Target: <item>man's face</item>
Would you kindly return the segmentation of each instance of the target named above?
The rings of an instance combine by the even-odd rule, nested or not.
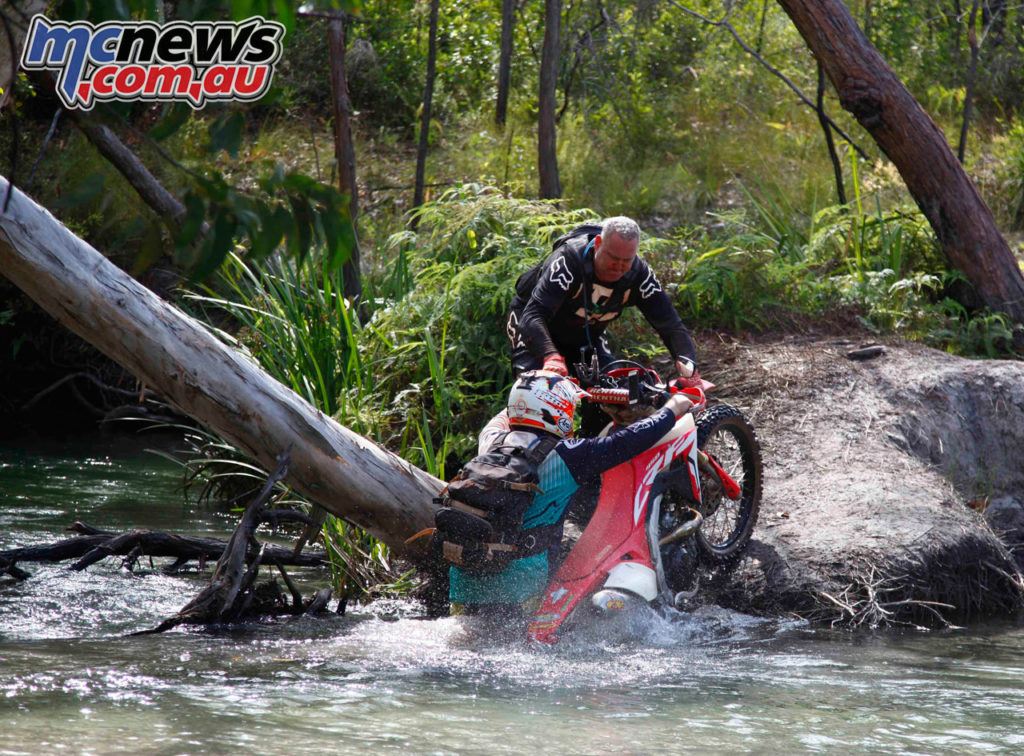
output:
[[[609,283],[617,282],[630,268],[638,250],[639,240],[635,239],[630,241],[623,240],[618,234],[612,233],[605,238],[597,236],[594,243],[595,254],[594,263],[595,276],[602,281]]]

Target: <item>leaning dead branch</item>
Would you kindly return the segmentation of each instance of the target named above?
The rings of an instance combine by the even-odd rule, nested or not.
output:
[[[255,539],[255,531],[265,519],[265,507],[271,496],[276,483],[286,477],[290,454],[286,452],[277,458],[278,464],[267,480],[258,496],[249,504],[216,566],[209,585],[175,615],[165,620],[153,629],[132,633],[138,635],[164,632],[182,624],[211,625],[235,622],[253,614],[270,613],[286,613],[293,614],[317,611],[325,606],[330,596],[329,590],[319,592],[307,605],[303,605],[297,590],[286,577],[286,582],[294,600],[290,609],[275,580],[262,586],[255,585],[260,566],[267,563],[268,545],[258,545]],[[284,574],[283,566],[279,563],[277,567]]]

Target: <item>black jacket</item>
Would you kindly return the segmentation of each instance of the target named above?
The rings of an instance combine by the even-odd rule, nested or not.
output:
[[[578,356],[580,347],[589,344],[598,349],[601,338],[609,323],[616,319],[626,306],[637,306],[659,335],[673,358],[684,357],[696,363],[694,343],[688,331],[678,316],[652,269],[637,254],[629,271],[613,284],[604,285],[594,277],[592,240],[601,227],[590,223],[565,235],[555,242],[554,250],[545,261],[521,276],[516,284],[516,294],[511,304],[508,329],[514,350],[524,348],[540,359],[557,350],[570,362]],[[585,308],[586,292],[591,295]],[[586,324],[589,318],[589,342]]]

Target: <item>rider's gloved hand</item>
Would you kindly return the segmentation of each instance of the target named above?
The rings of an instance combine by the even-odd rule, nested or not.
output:
[[[559,353],[554,353],[547,356],[544,361],[542,369],[553,372],[566,377],[568,374],[567,367],[564,359]]]
[[[702,381],[694,363],[686,357],[680,357],[676,359],[675,363],[679,376],[675,383],[679,388],[690,388],[702,386]]]
[[[694,403],[685,394],[673,394],[666,402],[664,406],[672,411],[677,419],[690,410]]]

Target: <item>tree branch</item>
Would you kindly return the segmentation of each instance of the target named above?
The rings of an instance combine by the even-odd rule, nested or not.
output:
[[[695,18],[708,25],[726,30],[741,47],[771,73],[783,81],[797,96],[803,103],[812,109],[817,110],[815,103],[809,98],[783,73],[769,63],[743,40],[729,22],[724,20],[716,21],[680,4],[675,0],[668,0],[669,3],[691,17]],[[847,142],[864,160],[871,161],[870,155],[854,142],[846,132],[828,116],[823,116],[831,128]]]

